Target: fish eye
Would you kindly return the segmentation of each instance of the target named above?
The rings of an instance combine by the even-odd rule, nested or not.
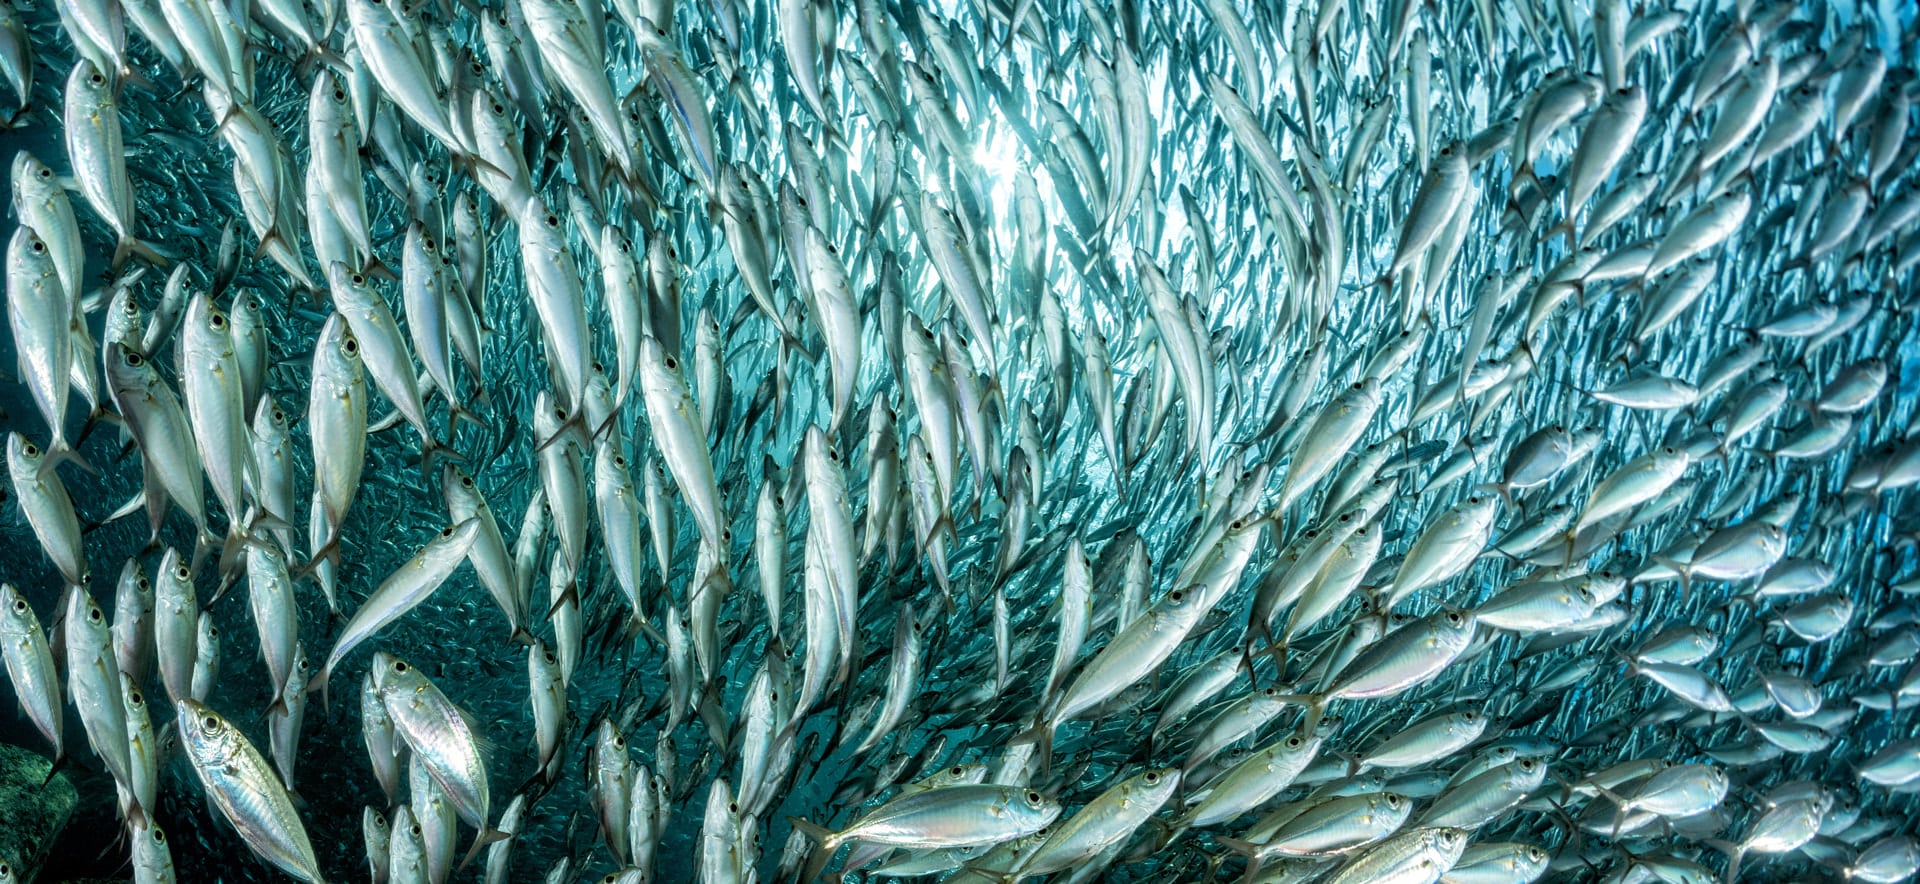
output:
[[[97,607],[89,608],[87,616],[90,622],[99,622],[103,620],[103,614]]]
[[[144,705],[144,697],[138,689],[134,689],[128,694],[128,699],[131,704],[137,707]]]
[[[462,487],[473,487],[474,483],[473,479],[469,476],[462,475],[461,480]]]
[[[665,366],[670,370],[677,369],[677,360],[671,356],[667,356],[665,360]]]
[[[1523,771],[1530,771],[1534,769],[1537,763],[1532,759],[1522,759],[1519,763],[1519,765]]]
[[[208,732],[218,732],[221,726],[221,720],[216,716],[210,714],[205,716],[201,720],[201,725],[202,729]]]
[[[30,443],[29,443],[24,446],[23,453],[29,457],[36,457],[39,453],[37,447]]]
[[[353,286],[358,287],[365,284],[365,279],[361,274],[357,273],[350,274],[349,281]]]
[[[626,745],[626,742],[623,737],[616,736],[612,741],[612,744],[615,749],[624,749]]]
[[[166,837],[163,831],[157,828],[153,828],[149,831],[155,844],[164,845],[166,841]],[[0,870],[1,874],[5,870]]]
[[[214,329],[223,329],[226,325],[226,320],[222,315],[217,312],[211,315],[210,324]]]
[[[439,535],[443,538],[447,538],[452,536],[454,532],[453,527],[449,526],[442,529]]]
[[[1398,794],[1390,793],[1385,794],[1385,800],[1389,808],[1398,809],[1404,801]]]
[[[42,166],[37,173],[40,178],[44,180],[51,180],[54,176],[50,167]]]
[[[1446,616],[1449,623],[1456,625],[1462,622],[1462,615],[1457,612],[1448,612]]]
[[[1286,739],[1284,746],[1288,749],[1299,749],[1304,743],[1299,736],[1291,736]]]
[[[97,87],[102,85],[105,83],[105,79],[103,75],[97,72],[90,74],[88,80],[89,84]]]
[[[417,838],[422,836],[422,831],[420,826],[416,823],[409,827],[409,834]],[[377,3],[381,0],[372,0]]]
[[[496,115],[504,115],[506,109],[500,102],[492,102],[491,107],[492,113]]]
[[[557,659],[551,651],[543,652],[543,662],[552,665],[557,663]]]
[[[1183,601],[1185,597],[1184,591],[1180,590],[1175,590],[1170,593],[1168,597],[1170,601],[1177,604]]]
[[[1480,716],[1477,712],[1471,711],[1467,711],[1462,714],[1462,720],[1471,723],[1478,720]]]
[[[1150,771],[1144,775],[1143,780],[1145,784],[1150,786],[1159,784],[1160,776],[1157,772]]]
[[[189,569],[183,565],[176,569],[175,573],[178,580],[185,581],[190,578],[190,574]]]
[[[30,247],[35,255],[47,253],[47,248],[43,241],[36,238],[32,242]]]
[[[208,631],[208,637],[216,638],[221,634],[217,626],[209,626]]]
[[[737,815],[739,812],[738,804],[734,802],[729,802],[727,806],[728,812],[731,815]]]
[[[949,769],[949,773],[951,776],[958,777],[964,775],[965,771],[962,766],[957,765]]]
[[[1279,693],[1277,689],[1270,687],[1263,690],[1263,695],[1270,698],[1279,696]]]
[[[347,96],[345,90],[336,87],[332,92],[333,99],[338,102],[346,100]]]
[[[1028,804],[1035,806],[1039,806],[1044,800],[1042,795],[1035,791],[1028,791],[1025,797]]]
[[[559,221],[558,216],[552,213],[548,213],[544,219],[544,223],[551,228],[557,228],[559,225]]]
[[[409,670],[409,666],[406,662],[396,660],[392,666],[392,670],[397,673],[405,673]]]
[[[17,599],[12,606],[14,613],[25,613],[29,607],[25,601]]]

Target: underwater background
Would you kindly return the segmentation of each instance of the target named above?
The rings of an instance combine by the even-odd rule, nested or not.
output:
[[[77,220],[67,241],[84,260],[77,292],[23,257],[21,164],[7,220],[9,316],[49,284],[80,325],[53,378],[88,375],[51,417],[27,377],[43,353],[0,335],[0,428],[48,449],[62,435],[85,462],[9,478],[0,573],[38,613],[65,679],[68,585],[47,534],[18,505],[59,482],[81,526],[91,595],[117,624],[116,584],[128,559],[153,576],[173,548],[221,639],[207,703],[269,756],[269,708],[288,695],[306,702],[285,786],[326,881],[368,878],[363,814],[408,803],[385,793],[368,760],[361,686],[378,650],[406,660],[467,715],[491,789],[491,824],[520,796],[518,829],[450,877],[465,880],[794,880],[816,841],[788,818],[841,832],[951,765],[1051,808],[967,836],[946,816],[877,841],[951,880],[997,881],[1085,807],[1127,821],[1052,871],[1058,881],[1339,880],[1906,880],[1920,864],[1920,600],[1917,298],[1916,8],[1910,3],[1037,2],[450,0],[40,0],[7,5],[7,76],[33,71],[0,149],[48,164]],[[176,396],[194,383],[181,306],[205,296],[215,311],[258,316],[262,394],[285,410],[292,512],[273,512],[252,464],[241,513],[208,494],[204,537],[177,499],[155,529],[129,497],[162,494],[101,359],[137,348]],[[398,375],[367,365],[364,460],[330,551],[313,521],[315,352],[349,288],[376,293],[397,318]],[[148,634],[143,687],[159,744],[157,801],[137,815],[166,832],[178,881],[285,881],[214,802],[180,734]],[[472,477],[511,559],[516,615],[466,562],[319,673],[366,599],[450,526],[448,465]],[[67,704],[65,772],[83,797],[37,880],[166,880],[130,861],[128,804]],[[1403,823],[1341,846],[1247,859],[1269,813],[1390,791],[1412,803]],[[648,863],[605,827],[604,721],[665,795]],[[280,685],[264,657],[247,558],[270,544],[287,566],[296,639],[316,680]],[[569,661],[557,757],[543,771],[520,617],[532,639]],[[1472,710],[1485,730],[1414,765],[1362,763],[1414,723]],[[1653,809],[1633,792],[1670,762],[1724,770],[1723,794],[1690,813]],[[1300,734],[1318,747],[1240,807],[1217,804],[1238,764]],[[321,76],[340,84],[354,169],[314,171]],[[78,155],[72,133],[109,125],[74,103],[76,69],[103,74],[123,152]],[[1181,775],[1135,819],[1095,800],[1145,770]],[[1538,847],[1505,870],[1443,878],[1473,844]],[[1462,831],[1386,872],[1359,865],[1415,832]],[[9,703],[0,742],[52,754],[29,714]],[[394,415],[393,376],[411,381],[426,421]],[[1816,709],[1788,711],[1777,674],[1810,685]],[[204,463],[216,428],[194,414],[192,447]],[[193,34],[239,49],[207,67]],[[116,342],[116,296],[143,314]],[[1398,631],[1432,629],[1436,641],[1387,648]],[[370,251],[341,234],[361,206]],[[454,863],[477,836],[462,819]]]

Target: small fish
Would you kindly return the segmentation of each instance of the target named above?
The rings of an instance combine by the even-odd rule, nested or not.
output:
[[[182,745],[211,802],[254,853],[295,879],[320,884],[324,881],[310,839],[291,798],[263,756],[233,725],[213,710],[190,698],[177,703],[177,719]]]

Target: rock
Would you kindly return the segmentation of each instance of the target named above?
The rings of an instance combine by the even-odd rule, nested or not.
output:
[[[79,795],[64,771],[46,782],[52,761],[40,754],[7,744],[0,744],[0,861],[12,866],[13,880],[24,884],[33,880],[54,840],[68,823],[77,805]]]

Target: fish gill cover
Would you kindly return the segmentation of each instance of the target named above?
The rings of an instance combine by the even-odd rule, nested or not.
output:
[[[951,881],[1905,881],[1920,864],[1920,523],[1915,412],[1920,199],[1910,3],[1414,2],[743,0],[12,0],[0,5],[12,209],[7,238],[7,531],[0,541],[0,636],[17,715],[4,733],[95,785],[43,880],[87,857],[137,881],[740,881],[925,875]],[[32,876],[34,857],[0,857],[0,879]]]

